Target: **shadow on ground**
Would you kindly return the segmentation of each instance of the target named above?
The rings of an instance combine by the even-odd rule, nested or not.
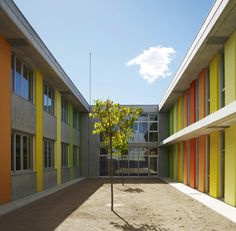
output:
[[[24,231],[31,230],[38,230],[49,231],[53,230],[57,227],[74,211],[79,207],[93,194],[103,185],[103,180],[86,179],[67,188],[53,194],[9,213],[2,216],[0,216],[0,230],[3,231],[20,230]]]
[[[157,231],[167,231],[170,229],[162,228],[161,225],[156,225],[150,224],[152,225],[147,224],[143,224],[137,225],[136,224],[132,225],[126,221],[123,217],[120,216],[117,212],[113,211],[114,214],[121,220],[126,224],[121,225],[116,222],[110,222],[110,224],[114,226],[114,228],[124,231],[150,231],[148,230]]]
[[[139,188],[132,188],[125,185],[123,186],[126,188],[121,190],[120,188],[119,190],[124,192],[133,193],[141,193],[145,191]]]

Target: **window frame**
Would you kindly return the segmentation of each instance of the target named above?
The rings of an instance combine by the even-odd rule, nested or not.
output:
[[[18,96],[29,102],[33,103],[34,105],[34,84],[35,74],[34,69],[29,66],[24,60],[12,53],[11,56],[11,90]],[[19,94],[16,90],[16,61],[17,59],[20,63],[21,70],[20,71],[20,92]],[[24,68],[27,68],[27,72],[28,90],[28,98],[24,97],[23,83],[24,79]]]
[[[54,116],[55,112],[55,91],[53,87],[46,81],[43,81],[43,110],[50,114]],[[52,97],[51,95],[52,106],[49,106],[49,93],[50,89],[51,91]],[[45,96],[45,91],[46,89],[46,93],[47,103],[45,107],[45,100],[44,102]]]
[[[67,124],[69,124],[69,110],[68,106],[69,108],[68,102],[64,99],[62,99],[61,102],[61,121]]]
[[[64,168],[69,167],[69,145],[67,143],[63,143],[62,141],[61,146],[61,167]],[[63,152],[66,150],[66,153]],[[63,162],[66,160],[66,163]],[[64,156],[65,155],[67,156]]]
[[[11,172],[14,173],[19,173],[30,172],[34,171],[34,139],[33,135],[28,134],[16,131],[13,131],[11,134],[12,139],[11,142]],[[19,136],[20,138],[20,169],[17,170],[16,167],[17,166],[16,161],[16,136]],[[26,169],[24,169],[24,143],[23,138],[26,137],[27,137],[27,162],[29,161],[28,158],[31,156],[29,165],[30,167]],[[30,148],[32,151],[32,153],[30,153]],[[31,141],[31,143],[28,142]]]
[[[43,163],[44,169],[54,169],[55,167],[55,144],[54,140],[48,139],[47,138],[43,138]],[[47,165],[45,162],[45,142],[47,145],[46,155],[47,159]],[[49,145],[53,145],[51,146],[52,148],[52,152],[50,155],[49,150]],[[48,164],[51,163],[51,165]],[[46,164],[47,166],[44,165]],[[50,159],[50,163],[49,161]]]

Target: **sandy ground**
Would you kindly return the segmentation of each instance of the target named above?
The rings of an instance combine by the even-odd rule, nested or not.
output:
[[[131,179],[127,180],[124,187],[117,180],[114,186],[114,193],[115,213],[111,212],[110,207],[110,185],[108,180],[98,179],[87,179],[63,190],[10,213],[0,217],[0,230],[45,230],[79,230],[83,231],[110,230],[132,231],[159,230],[165,231],[166,230],[208,230],[236,230],[236,224],[230,221],[198,202],[186,196],[169,185],[158,179]]]

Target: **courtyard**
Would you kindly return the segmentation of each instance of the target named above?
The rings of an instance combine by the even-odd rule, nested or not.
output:
[[[110,209],[110,188],[109,179],[86,179],[71,186],[2,216],[0,216],[0,229],[5,231],[10,230],[78,230],[84,231],[89,230],[123,230],[125,231],[132,230],[142,231],[149,230],[236,230],[236,224],[230,221],[216,212],[180,192],[168,184],[157,178],[141,179],[130,178],[125,180],[125,186],[121,185],[120,179],[115,179],[114,190],[114,214]]]

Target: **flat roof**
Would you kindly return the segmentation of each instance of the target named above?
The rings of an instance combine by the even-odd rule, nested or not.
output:
[[[70,99],[79,107],[81,111],[89,111],[89,105],[86,100],[63,69],[36,32],[12,0],[0,0],[0,19],[1,23],[0,28],[0,33],[7,39],[14,49],[19,51],[24,49],[24,54],[22,55],[28,56],[33,60],[37,68],[41,68],[40,71],[42,71],[45,76],[50,76],[50,77],[54,83],[54,80],[57,87],[57,84],[61,92],[66,95],[70,94]]]

